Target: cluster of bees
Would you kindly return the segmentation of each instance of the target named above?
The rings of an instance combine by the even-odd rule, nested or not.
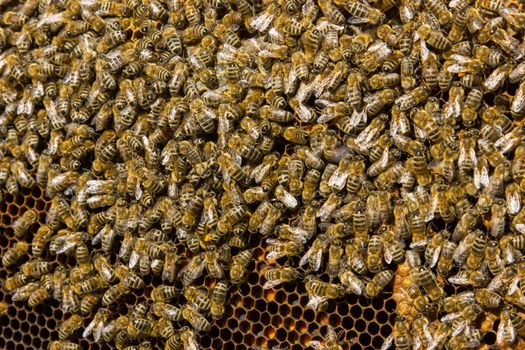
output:
[[[288,264],[265,271],[265,288],[275,288],[284,283],[305,283],[311,309],[319,310],[350,293],[377,299],[403,269],[403,282],[393,291],[401,296],[393,331],[382,348],[449,349],[477,348],[484,343],[480,320],[488,315],[498,316],[497,345],[514,347],[525,334],[525,212],[521,197],[525,189],[525,56],[523,3],[511,0],[328,0],[184,0],[70,1],[29,0],[19,3],[3,0],[0,22],[0,193],[17,194],[21,188],[41,187],[51,202],[45,224],[32,232],[39,213],[29,209],[11,226],[19,242],[3,255],[2,264],[20,269],[2,284],[14,300],[36,305],[54,297],[71,316],[60,326],[59,337],[49,348],[68,350],[81,348],[73,341],[79,334],[126,349],[147,349],[154,338],[162,338],[166,349],[199,349],[198,336],[224,315],[228,289],[244,281],[255,243],[265,241],[268,261],[287,260]],[[127,315],[118,315],[115,307],[128,294],[145,290],[144,278],[153,274],[163,280]],[[325,340],[312,342],[317,349],[341,349],[345,342],[330,328]],[[65,267],[49,261],[50,255],[73,255],[77,264]],[[194,284],[204,274],[216,281],[207,289]],[[446,295],[444,285],[460,286],[462,293]],[[326,271],[331,280],[321,280],[320,271]]]

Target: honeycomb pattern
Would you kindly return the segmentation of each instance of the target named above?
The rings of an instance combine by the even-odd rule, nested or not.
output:
[[[62,321],[70,317],[69,313],[63,313],[58,302],[51,299],[32,308],[22,301],[12,301],[10,296],[2,285],[7,277],[11,276],[16,272],[17,266],[2,267],[0,269],[0,279],[2,283],[0,290],[0,301],[4,301],[9,305],[6,314],[0,316],[1,333],[0,340],[0,349],[12,349],[16,350],[29,349],[46,349],[51,341],[58,339],[58,328]],[[14,221],[26,211],[33,208],[39,212],[39,219],[23,238],[26,242],[31,242],[31,235],[45,220],[46,211],[51,203],[44,198],[43,191],[37,188],[33,190],[23,189],[15,197],[5,192],[3,201],[0,205],[0,233],[0,256],[20,239],[15,238],[11,226]],[[81,339],[79,343],[83,349],[100,350],[108,348],[86,339]],[[70,264],[74,261],[69,261],[62,256],[55,257],[45,256],[46,260],[54,259],[57,263]],[[19,262],[24,262],[31,256],[29,255]]]
[[[307,348],[312,340],[322,340],[326,334],[328,324],[332,324],[337,332],[342,331],[341,339],[347,342],[343,345],[343,349],[380,349],[384,339],[392,332],[396,304],[392,297],[392,288],[387,288],[382,297],[371,301],[355,295],[348,295],[345,300],[330,301],[326,310],[316,312],[305,308],[309,300],[303,283],[288,283],[272,289],[263,290],[262,286],[266,282],[263,275],[269,264],[265,259],[265,247],[262,243],[255,249],[253,262],[249,266],[250,272],[245,283],[231,293],[225,317],[215,324],[210,333],[211,338],[201,338],[202,345],[207,348],[226,348],[245,349],[245,347],[302,349]],[[328,275],[323,274],[319,277],[325,281],[329,281]],[[285,265],[285,260],[279,259],[277,265]],[[297,266],[297,260],[292,264]]]
[[[392,330],[396,306],[391,287],[387,287],[381,296],[371,301],[355,295],[348,295],[344,300],[330,301],[326,310],[316,312],[305,308],[308,301],[304,283],[284,284],[273,289],[262,290],[266,281],[263,275],[270,265],[266,258],[265,243],[258,243],[254,251],[254,258],[248,267],[249,272],[245,283],[230,288],[228,304],[223,318],[213,323],[211,331],[200,339],[202,349],[288,348],[295,350],[308,348],[312,340],[321,341],[326,334],[328,324],[335,326],[336,333],[340,331],[344,349],[379,349]],[[13,302],[3,287],[0,291],[0,299],[9,305],[7,313],[0,317],[1,328],[0,349],[46,349],[51,341],[58,339],[58,328],[62,321],[70,317],[70,313],[63,313],[58,302],[52,299],[31,309],[25,302]],[[28,209],[35,208],[39,213],[39,220],[23,239],[31,243],[31,235],[45,220],[45,215],[50,203],[45,199],[42,191],[37,188],[31,191],[24,189],[15,197],[6,193],[3,201],[0,205],[0,228],[4,233],[0,238],[0,255],[18,241],[13,234],[11,224]],[[161,283],[160,277],[148,276],[144,279],[147,285],[144,290],[135,292],[122,299],[115,311],[120,314],[127,314],[135,304],[148,300],[151,290]],[[83,349],[100,350],[110,349],[108,345],[96,343],[91,339],[82,339],[79,334],[79,343]],[[54,261],[58,264],[74,265],[73,258],[46,255],[44,259]],[[15,273],[16,266],[0,268],[0,277],[2,281]],[[213,287],[215,281],[208,277],[201,277],[196,284]],[[270,264],[283,266],[287,263],[286,258],[282,258]],[[164,343],[160,340],[152,346],[163,348]],[[328,275],[324,274],[319,277],[325,281],[329,281]],[[84,318],[85,327],[93,314]],[[289,261],[295,266],[299,261]],[[185,248],[180,245],[180,254]]]

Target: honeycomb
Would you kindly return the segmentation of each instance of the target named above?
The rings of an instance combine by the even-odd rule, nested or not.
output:
[[[344,341],[343,349],[378,349],[391,333],[395,316],[396,303],[392,295],[392,286],[386,287],[381,296],[372,300],[352,294],[348,295],[343,300],[330,301],[326,310],[317,312],[306,308],[308,297],[303,283],[287,283],[272,289],[262,289],[266,281],[263,275],[270,263],[265,259],[266,251],[264,241],[254,248],[254,258],[247,268],[249,272],[245,283],[231,287],[224,316],[213,323],[210,332],[200,338],[202,349],[220,349],[273,348],[297,350],[308,348],[311,341],[324,339],[328,324],[332,325]],[[72,314],[61,311],[58,301],[51,299],[32,308],[22,301],[12,301],[5,289],[0,288],[0,299],[9,305],[6,314],[0,316],[1,332],[0,349],[46,349],[51,341],[58,339],[58,326]],[[31,235],[45,220],[46,211],[50,203],[39,188],[31,190],[23,189],[15,196],[6,193],[3,201],[0,205],[0,230],[4,233],[0,237],[0,255],[19,241],[12,233],[11,224],[27,210],[34,208],[39,212],[39,220],[26,235]],[[116,311],[120,314],[126,314],[137,304],[149,298],[150,291],[161,282],[159,278],[146,276],[144,280],[147,284],[144,290],[133,293],[122,299]],[[110,349],[109,345],[80,337],[78,342],[82,349],[99,350]],[[46,255],[45,260],[53,259],[58,264],[74,265],[74,260],[63,255],[54,256]],[[16,266],[0,268],[0,280],[3,281],[17,271]],[[196,281],[195,285],[213,286],[215,282],[207,276]],[[272,262],[272,266],[284,266],[287,262],[282,258]],[[493,332],[487,340],[487,344],[494,344],[495,336]],[[325,273],[318,276],[324,281],[329,281],[329,276]],[[84,327],[89,323],[89,317],[84,318]],[[29,241],[30,237],[21,237]],[[292,261],[296,266],[299,261]]]

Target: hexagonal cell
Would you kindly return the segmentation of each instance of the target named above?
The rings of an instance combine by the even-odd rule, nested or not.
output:
[[[359,319],[355,321],[354,326],[357,331],[360,332],[360,333],[365,331],[366,329],[366,322],[363,320],[361,319]]]
[[[374,319],[375,317],[375,313],[373,309],[369,307],[363,310],[363,318],[368,321],[370,321]]]
[[[311,309],[305,309],[303,313],[303,317],[306,321],[310,322],[314,321],[315,317],[315,312]]]
[[[372,321],[373,322],[369,322],[367,326],[367,332],[372,335],[375,335],[379,333],[379,326],[376,322]]]
[[[272,339],[274,338],[276,333],[276,329],[272,326],[266,326],[263,331],[264,336],[268,339]]]
[[[271,319],[270,324],[276,328],[278,328],[282,327],[283,323],[283,318],[279,315],[272,315]]]
[[[251,326],[249,321],[244,320],[240,322],[238,327],[241,332],[246,333],[249,331],[250,331]]]
[[[359,305],[353,305],[350,310],[350,313],[353,318],[356,319],[360,318],[362,314],[363,310],[361,306]]]
[[[253,299],[250,297],[245,297],[243,300],[243,306],[245,310],[249,310],[253,308],[255,303],[254,299]]]

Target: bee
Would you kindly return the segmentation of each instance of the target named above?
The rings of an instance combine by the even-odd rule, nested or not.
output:
[[[19,260],[25,256],[29,249],[29,244],[23,241],[22,241],[15,243],[15,245],[7,250],[3,255],[2,258],[2,263],[4,267],[10,266],[16,264]]]
[[[93,257],[93,263],[95,268],[101,277],[103,277],[106,281],[111,282],[116,278],[114,269],[105,257],[101,255],[100,255]]]
[[[315,271],[319,270],[321,266],[323,254],[323,251],[327,249],[330,243],[329,238],[325,235],[319,235],[314,241],[311,246],[303,256],[300,261],[300,266],[307,264]]]
[[[186,304],[181,308],[183,318],[190,323],[194,330],[198,332],[207,332],[211,329],[211,325],[208,320],[197,311],[192,305]]]
[[[377,296],[390,282],[394,276],[394,272],[389,270],[385,270],[375,274],[373,278],[367,283],[365,287],[364,294],[367,298],[373,298]]]
[[[344,7],[351,15],[357,18],[351,23],[368,23],[372,25],[383,23],[386,19],[386,15],[378,9],[368,6],[364,4],[352,1],[347,3],[341,1],[337,1],[336,4],[342,3],[340,5]]]
[[[97,44],[95,50],[100,54],[106,53],[115,47],[123,43],[127,39],[127,35],[125,31],[119,30],[108,30],[100,40]]]
[[[26,233],[33,224],[37,222],[38,218],[38,212],[34,209],[30,209],[22,214],[22,216],[13,223],[13,229],[15,237],[20,238]]]
[[[281,217],[283,213],[283,209],[284,205],[280,202],[270,203],[269,205],[267,213],[262,222],[260,226],[259,231],[263,236],[267,236],[272,233],[277,223]]]
[[[210,310],[211,304],[211,300],[209,299],[205,290],[191,286],[187,286],[183,292],[184,297],[201,311],[207,312],[206,311]]]
[[[130,293],[130,289],[124,284],[122,283],[118,283],[114,285],[113,285],[106,290],[102,296],[102,305],[107,307],[108,306],[116,302],[120,299],[126,295]]]
[[[233,261],[230,270],[230,276],[231,282],[235,284],[239,284],[244,278],[246,273],[247,266],[249,263],[253,252],[250,250],[245,250],[233,257]]]
[[[394,339],[393,338],[396,349],[409,349],[412,344],[412,338],[410,334],[410,325],[406,318],[401,316],[397,316],[395,320],[393,333]]]
[[[292,282],[300,278],[302,274],[297,270],[293,268],[289,267],[282,267],[280,268],[275,268],[265,271],[264,276],[266,280],[263,286],[263,289],[269,289],[274,288],[278,286],[283,283]]]
[[[57,341],[52,341],[49,345],[49,350],[81,350],[81,346],[78,344],[69,341],[63,340],[55,340]]]
[[[342,269],[339,275],[339,278],[341,282],[347,289],[349,291],[358,295],[362,295],[364,292],[365,288],[365,284],[359,277],[355,275],[352,271],[348,270],[344,271]]]
[[[236,205],[223,214],[220,218],[217,224],[217,230],[223,234],[231,230],[233,226],[243,219],[247,214],[247,210],[245,206],[241,205]]]
[[[482,288],[475,291],[475,298],[478,303],[484,307],[492,309],[496,309],[500,308],[503,303],[503,298],[495,292],[489,290],[485,288]]]
[[[43,275],[49,272],[53,269],[53,265],[51,262],[47,262],[36,259],[31,260],[25,263],[21,266],[21,272],[25,275],[30,276],[34,278],[39,278]]]
[[[155,302],[151,307],[151,311],[155,315],[164,319],[172,321],[182,321],[183,319],[181,310],[177,307],[163,302]]]
[[[99,302],[101,298],[100,295],[94,293],[92,294],[88,294],[84,295],[81,301],[80,306],[80,311],[83,315],[87,315],[90,314],[95,307]]]
[[[517,90],[510,108],[511,115],[515,118],[517,118],[525,113],[525,83],[522,81],[519,86]]]
[[[475,270],[479,268],[484,259],[487,243],[487,241],[485,233],[479,230],[476,233],[476,237],[470,247],[466,263],[469,268]]]
[[[212,318],[216,320],[221,318],[224,313],[228,287],[228,281],[219,281],[215,286],[212,293],[211,298],[210,311]]]
[[[265,241],[270,245],[268,250],[269,250],[268,254],[266,255],[266,259],[271,260],[275,260],[287,255],[297,256],[304,251],[304,246],[300,243],[292,241],[286,241],[270,238]]]
[[[315,310],[322,309],[326,306],[327,301],[330,299],[336,299],[340,298],[344,296],[346,292],[346,288],[340,285],[331,283],[324,282],[317,278],[312,275],[308,275],[305,280],[305,284],[306,290],[308,294],[309,300],[307,306]]]
[[[59,339],[61,340],[65,340],[73,336],[76,331],[80,329],[83,325],[83,320],[81,316],[79,315],[73,314],[73,315],[63,322],[60,327],[58,332],[59,334]]]
[[[368,270],[373,273],[376,273],[380,271],[382,267],[383,255],[383,251],[384,247],[381,239],[379,235],[374,235],[370,237],[368,242],[367,255],[367,260],[366,258],[367,266]]]
[[[417,273],[419,285],[425,290],[431,299],[431,300],[435,301],[442,297],[444,293],[442,288],[438,285],[435,277],[433,273],[430,269],[424,267],[420,267],[418,273]]]
[[[404,247],[404,243],[399,241],[395,237],[394,232],[384,226],[379,230],[382,231],[381,236],[381,240],[383,241],[384,253],[384,259],[387,264],[389,264],[393,261],[398,264],[402,263],[404,261],[405,257]]]
[[[440,253],[439,259],[437,265],[437,271],[441,274],[445,276],[449,274],[452,269],[453,265],[453,255],[457,247],[457,243],[448,240],[443,243]]]
[[[25,14],[12,11],[7,11],[3,13],[1,20],[3,25],[10,27],[14,29],[20,29],[29,19]]]
[[[186,286],[190,285],[193,281],[201,276],[205,267],[206,263],[204,258],[204,254],[200,254],[196,255],[190,260],[188,264],[179,271],[178,276],[182,278],[183,285]]]
[[[31,307],[44,303],[47,300],[52,297],[51,291],[43,287],[40,287],[31,293],[28,300],[28,305]]]

